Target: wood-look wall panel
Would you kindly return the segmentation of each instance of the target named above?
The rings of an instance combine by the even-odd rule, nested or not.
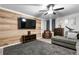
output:
[[[36,34],[40,33],[40,30],[13,30],[9,31],[6,31],[0,32],[0,39],[10,37],[14,36],[18,36],[21,35],[19,36],[23,35],[27,35],[27,32],[30,31],[31,31],[31,34]]]
[[[9,12],[8,11],[0,10],[0,46],[2,46],[10,44],[16,43],[20,41],[22,35],[27,35],[28,31],[31,31],[31,34],[37,34],[37,37],[40,37],[41,33],[41,20],[37,19],[35,19],[36,21],[36,29],[18,29],[18,20],[17,22],[18,17],[22,16],[21,15]],[[25,17],[30,19],[33,17]]]
[[[12,19],[18,19],[16,17],[20,15],[16,14],[6,11],[0,10],[0,18]]]
[[[3,24],[0,24],[0,31],[2,31],[6,30],[4,31],[9,30],[17,30],[18,29],[16,25],[5,24],[1,25]]]
[[[17,20],[13,19],[14,20],[4,18],[0,18],[0,24],[16,24],[17,26]]]
[[[21,36],[13,36],[15,37],[10,37],[3,39],[0,40],[0,46],[9,45],[10,44],[19,42],[21,38]]]

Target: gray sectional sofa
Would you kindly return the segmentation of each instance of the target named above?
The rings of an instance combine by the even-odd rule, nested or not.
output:
[[[74,39],[71,39],[59,36],[56,36],[51,39],[52,41],[51,40],[52,44],[55,44],[68,48],[75,50],[76,50],[76,41],[78,40]]]

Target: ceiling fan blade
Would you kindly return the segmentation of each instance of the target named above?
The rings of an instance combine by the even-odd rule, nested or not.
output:
[[[54,9],[54,11],[63,10],[65,8],[63,7],[61,8]]]
[[[45,15],[49,14],[47,13],[43,14]]]
[[[47,12],[49,10],[39,10],[39,12]]]
[[[57,15],[55,14],[57,13],[53,12],[54,15]]]

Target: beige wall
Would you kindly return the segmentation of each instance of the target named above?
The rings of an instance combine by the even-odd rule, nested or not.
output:
[[[36,18],[35,17],[36,23],[36,29],[31,29],[25,30],[27,29],[23,30],[25,29],[21,30],[19,30],[17,26],[18,22],[17,23],[17,18],[21,16],[20,14],[13,13],[8,11],[0,10],[0,46],[8,45],[11,44],[20,42],[21,36],[23,35],[27,35],[27,31],[31,31],[32,34],[37,34],[37,37],[40,37],[41,35],[41,20]],[[32,17],[27,17],[26,15],[26,18],[30,18]]]

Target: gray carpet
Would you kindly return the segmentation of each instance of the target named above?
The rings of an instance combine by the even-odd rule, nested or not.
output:
[[[20,44],[13,46],[5,48],[4,49],[4,55],[75,55],[76,53],[76,51],[62,47],[57,45],[45,43],[46,42],[39,41],[35,40],[37,41],[33,41],[28,43],[22,44]]]

